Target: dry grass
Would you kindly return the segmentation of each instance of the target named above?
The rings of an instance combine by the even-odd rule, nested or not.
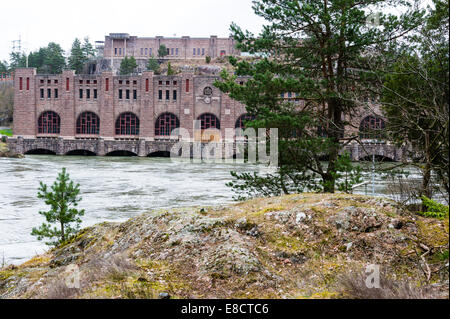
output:
[[[95,281],[101,279],[107,278],[116,281],[120,281],[124,279],[134,273],[136,273],[139,268],[133,263],[123,254],[117,254],[107,259],[103,258],[95,259],[88,263],[87,268],[85,272],[86,276],[84,281],[89,282]]]
[[[366,280],[368,276],[364,271],[360,270],[359,271],[349,272],[338,277],[337,283],[341,292],[346,298],[353,299],[434,299],[438,297],[431,289],[430,287],[418,287],[409,281],[407,280],[396,280],[388,275],[387,271],[380,271],[380,288],[368,288],[366,284]]]
[[[45,297],[48,299],[70,299],[74,298],[79,295],[79,289],[75,288],[69,288],[66,283],[64,279],[58,279],[51,283],[51,284],[48,289],[47,295]]]

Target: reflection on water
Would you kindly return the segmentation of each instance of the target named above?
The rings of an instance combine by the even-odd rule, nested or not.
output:
[[[123,221],[131,217],[152,209],[161,209],[173,207],[223,204],[232,202],[232,191],[224,184],[231,180],[230,169],[240,172],[257,170],[257,166],[245,164],[207,164],[178,162],[165,158],[111,157],[65,157],[46,155],[29,155],[22,159],[14,159],[0,158],[0,264],[3,258],[8,262],[19,263],[38,253],[42,253],[47,247],[30,234],[32,228],[40,225],[45,220],[37,211],[48,209],[43,201],[36,198],[39,181],[52,184],[62,167],[66,167],[72,179],[81,185],[81,194],[83,198],[79,206],[87,211],[82,226],[87,226],[104,221]],[[377,177],[375,188],[377,193],[383,193],[383,185]],[[359,192],[364,193],[363,187]]]

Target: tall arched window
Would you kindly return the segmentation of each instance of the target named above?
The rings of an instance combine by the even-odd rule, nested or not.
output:
[[[139,119],[135,114],[130,112],[125,112],[127,113],[123,113],[117,118],[115,126],[115,131],[116,135],[139,135]]]
[[[41,114],[38,120],[38,133],[43,134],[59,134],[60,132],[60,116],[56,113],[52,111],[46,111]]]
[[[177,128],[179,128],[180,124],[178,117],[171,113],[162,113],[157,119],[155,125],[155,135],[158,136],[170,136],[172,131]]]
[[[362,120],[359,128],[359,132],[360,138],[367,139],[383,139],[385,136],[385,123],[383,119],[379,117],[373,116],[367,116]]]
[[[237,129],[238,128],[245,129],[245,122],[252,121],[255,119],[255,116],[254,116],[247,114],[242,114],[237,120],[235,124],[235,128]]]
[[[201,121],[201,128],[202,130],[205,129],[213,128],[220,129],[220,122],[216,116],[212,114],[208,113],[205,113],[198,117],[198,120]]]
[[[77,120],[76,129],[76,133],[79,134],[94,135],[98,135],[99,133],[100,124],[100,120],[98,116],[94,113],[92,112],[84,112],[79,115],[79,116]]]

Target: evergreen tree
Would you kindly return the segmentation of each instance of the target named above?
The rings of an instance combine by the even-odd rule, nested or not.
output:
[[[125,56],[122,60],[120,66],[120,71],[119,71],[121,75],[128,75],[134,72],[137,67],[137,63],[134,57],[132,55],[131,57]]]
[[[449,193],[449,96],[449,40],[448,36],[449,18],[448,14],[449,6],[448,1],[434,0],[435,7],[417,33],[410,37],[408,45],[400,48],[393,64],[384,68],[381,79],[382,83],[382,101],[387,121],[388,136],[398,146],[412,146],[412,153],[407,155],[420,161],[417,165],[422,173],[421,195],[431,198],[433,194],[432,172],[436,173],[439,183],[445,190],[447,197]]]
[[[69,57],[68,62],[70,68],[76,71],[77,74],[79,74],[83,71],[85,63],[87,62],[87,58],[85,54],[84,50],[81,45],[80,41],[77,37],[72,44],[71,53]]]
[[[26,58],[25,54],[17,52],[12,52],[10,55],[10,70],[12,71],[17,68],[27,67],[26,66]]]
[[[160,70],[160,66],[157,60],[152,56],[149,58],[147,66],[147,70],[153,71],[155,74],[159,74]]]
[[[170,62],[169,61],[168,66],[167,75],[170,76],[175,74],[175,72],[172,67]]]
[[[40,211],[39,214],[43,215],[46,219],[47,223],[43,223],[39,228],[33,228],[31,234],[37,237],[39,241],[46,237],[51,240],[45,244],[56,246],[66,241],[79,230],[81,221],[80,217],[84,215],[85,211],[76,209],[82,198],[78,196],[80,192],[79,184],[75,185],[66,172],[64,167],[49,191],[48,186],[41,181],[38,193],[38,199],[44,199],[46,204],[50,206],[50,211]],[[56,223],[56,227],[51,225]]]
[[[294,190],[311,189],[311,180],[320,179],[319,188],[326,192],[335,192],[337,180],[342,175],[339,171],[349,159],[339,156],[345,146],[359,137],[344,132],[344,127],[362,105],[363,97],[372,95],[372,79],[366,75],[374,71],[367,68],[365,60],[372,56],[371,52],[389,44],[415,28],[422,22],[423,13],[416,10],[407,2],[400,0],[387,1],[379,0],[255,0],[253,9],[268,22],[259,36],[243,31],[233,23],[231,29],[241,51],[255,54],[254,61],[239,61],[231,56],[230,61],[235,68],[234,75],[224,70],[221,75],[223,80],[216,82],[216,86],[233,98],[244,103],[249,114],[257,119],[247,124],[252,127],[278,128],[279,138],[279,186],[284,193]],[[374,8],[381,11],[390,5],[394,7],[404,5],[407,12],[399,16],[381,13],[376,16],[376,23],[368,23],[372,17],[371,12]],[[286,94],[295,94],[305,102],[301,105],[283,100]],[[235,76],[250,76],[249,80],[240,86]],[[237,174],[234,186],[246,188],[239,180],[244,176]],[[263,180],[265,186],[271,186],[272,179]],[[327,166],[322,162],[325,157],[328,161]]]
[[[42,73],[57,74],[61,73],[66,65],[65,57],[64,56],[64,52],[60,45],[53,42],[50,42],[47,47],[43,49],[44,59],[43,58]]]
[[[34,67],[38,69],[38,73],[42,71],[42,67],[44,64],[45,53],[45,49],[44,48],[40,48],[39,50],[34,52],[30,52],[28,56],[28,66],[30,67]]]
[[[8,72],[9,70],[8,63],[5,61],[0,61],[0,73],[4,72]]]
[[[168,52],[166,47],[163,43],[162,46],[161,44],[158,50],[158,56],[159,58],[163,58],[168,55]]]
[[[92,44],[90,43],[89,38],[90,37],[85,37],[84,40],[82,47],[83,54],[86,59],[88,60],[94,57],[95,57],[96,51]]]

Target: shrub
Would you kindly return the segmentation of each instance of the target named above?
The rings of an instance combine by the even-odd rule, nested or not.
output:
[[[420,212],[420,214],[426,217],[428,217],[442,219],[448,218],[449,214],[449,206],[446,206],[431,199],[425,196],[421,197],[423,205],[427,207],[428,211],[426,212]]]
[[[167,75],[170,76],[175,74],[175,72],[171,65],[170,61],[168,64],[168,66]]]
[[[148,59],[147,69],[154,72],[155,74],[159,74],[160,70],[160,66],[157,60],[152,56]]]

